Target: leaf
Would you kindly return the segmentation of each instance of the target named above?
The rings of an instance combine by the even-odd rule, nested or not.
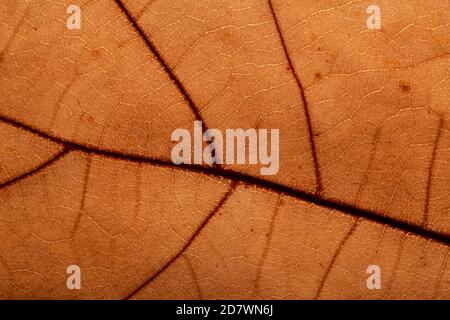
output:
[[[369,30],[366,25],[368,1],[167,1],[76,1],[82,12],[82,29],[66,29],[67,7],[73,2],[25,1],[7,1],[0,5],[0,129],[0,297],[6,299],[44,298],[61,299],[109,298],[168,299],[176,298],[383,299],[450,299],[450,265],[448,261],[450,240],[450,211],[449,42],[450,3],[446,1],[390,0],[381,2],[382,30]],[[254,165],[173,165],[170,158],[172,132],[178,128],[192,129],[194,120],[202,120],[205,128],[280,128],[280,172],[275,176],[261,176]],[[81,266],[82,290],[69,290],[66,285],[68,265]],[[367,267],[377,264],[382,272],[382,289],[367,289]]]

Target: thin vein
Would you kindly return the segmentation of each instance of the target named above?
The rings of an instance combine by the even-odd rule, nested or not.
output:
[[[276,219],[278,215],[281,203],[282,196],[283,195],[279,194],[271,220],[264,250],[257,269],[257,273],[255,283],[255,294],[258,291],[260,283],[262,269],[266,260],[269,248],[272,238],[274,230]]]
[[[187,266],[189,270],[192,275],[194,282],[196,286],[197,291],[200,299],[204,299],[203,298],[200,286],[194,269],[189,259],[188,258],[185,254],[183,254],[180,256],[184,259]]]
[[[144,15],[149,7],[153,4],[154,0],[150,1],[148,1],[145,5],[140,11],[137,15],[136,18],[137,21]]]
[[[295,70],[289,54],[288,53],[286,44],[273,7],[271,0],[268,0],[269,4],[272,15],[274,19],[277,30],[279,34],[280,39],[287,61],[290,69],[291,69],[297,84],[300,90],[301,95],[303,103],[304,111],[306,118],[311,150],[312,151],[313,159],[315,174],[317,182],[316,192],[319,196],[322,191],[322,181],[319,168],[316,148],[314,140],[314,136],[312,127],[311,118],[310,111],[309,113],[308,103],[305,96],[304,89],[298,76]]]
[[[432,155],[431,163],[429,167],[428,176],[426,195],[426,201],[423,219],[422,225],[423,227],[427,227],[428,226],[429,214],[429,209],[431,190],[432,181],[433,177],[433,173],[435,165],[436,156],[438,147],[440,141],[441,133],[442,130],[444,125],[444,121],[442,117],[440,117],[439,125],[438,130],[434,144]]]
[[[0,53],[0,61],[2,61],[4,55],[9,49],[16,37],[20,28],[21,28],[30,9],[29,5],[25,10],[19,21],[15,27],[11,37],[8,39],[5,46]]]
[[[215,215],[228,199],[234,190],[237,184],[237,181],[233,181],[230,185],[228,190],[226,193],[218,203],[203,221],[197,229],[186,242],[180,251],[173,257],[160,269],[138,287],[125,297],[125,301],[129,299],[156,278],[174,262],[193,242],[208,223],[214,215]]]
[[[46,168],[61,158],[68,153],[70,148],[66,147],[63,148],[63,149],[47,160],[36,167],[16,177],[1,184],[0,185],[0,189],[2,189],[18,182],[21,180],[33,175]]]
[[[447,265],[450,249],[447,249],[447,252],[444,260],[442,264],[437,278],[436,277],[435,290],[433,297],[433,300],[437,300],[440,289],[439,291],[439,284],[441,283],[444,272]]]
[[[399,247],[397,251],[396,258],[393,270],[388,283],[388,288],[384,290],[385,292],[382,299],[388,299],[389,295],[391,292],[395,277],[398,270],[402,253],[404,248],[404,244],[406,239],[406,235],[402,237]]]
[[[85,203],[89,178],[91,169],[92,155],[88,153],[88,157],[85,169],[84,177],[84,181],[82,195],[81,202],[79,210],[76,221],[75,220],[74,226],[71,233],[72,238],[74,237],[76,232],[78,229],[82,214],[83,214],[85,207]]]
[[[314,300],[317,300],[322,292],[323,289],[326,281],[338,257],[345,245],[347,243],[351,236],[354,232],[359,222],[359,218],[355,221],[354,221],[350,229],[347,233],[346,235],[340,243],[332,258],[331,262],[329,264],[318,289],[314,298]]]

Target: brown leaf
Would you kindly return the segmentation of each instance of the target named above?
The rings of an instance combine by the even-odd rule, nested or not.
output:
[[[48,298],[229,299],[275,298],[280,299],[405,299],[450,299],[450,265],[448,261],[450,241],[450,212],[449,41],[450,1],[387,0],[381,2],[382,30],[369,30],[366,26],[368,1],[172,1],[76,1],[83,13],[81,30],[66,29],[68,1],[20,0],[0,3],[0,244],[0,299]],[[192,131],[195,119],[203,121],[204,128],[251,128],[280,129],[280,170],[275,176],[261,176],[256,165],[173,165],[171,133],[179,127]],[[68,265],[81,266],[82,290],[69,290],[66,285]],[[382,272],[382,289],[369,291],[367,267],[377,264]]]

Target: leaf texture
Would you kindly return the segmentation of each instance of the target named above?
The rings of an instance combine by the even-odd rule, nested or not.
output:
[[[68,30],[65,23],[69,1],[23,0],[0,3],[0,241],[0,299],[257,299],[450,299],[450,199],[449,52],[450,1],[389,0],[381,2],[383,29],[368,30],[366,9],[372,1],[327,0],[213,1],[113,0],[77,1],[82,11],[82,29]],[[280,171],[275,176],[260,176],[257,167],[249,165],[174,165],[171,160],[171,133],[179,127],[192,131],[194,120],[202,120],[205,128],[280,128]],[[82,290],[68,290],[66,267],[75,264],[82,269]],[[367,266],[378,265],[382,271],[382,290],[367,290]]]

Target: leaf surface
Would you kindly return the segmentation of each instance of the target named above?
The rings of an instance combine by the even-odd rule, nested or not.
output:
[[[368,30],[366,25],[368,1],[105,1],[77,1],[82,11],[82,29],[69,31],[65,24],[69,2],[19,1],[0,3],[0,217],[0,297],[6,299],[41,298],[169,298],[248,299],[259,298],[450,299],[450,267],[448,260],[450,241],[450,212],[449,41],[450,1],[382,1],[382,30]],[[179,127],[193,131],[193,121],[201,120],[206,128],[280,128],[280,172],[275,176],[260,176],[258,168],[250,165],[172,165],[170,134]],[[82,269],[82,290],[68,290],[66,267],[75,264]],[[382,271],[382,290],[367,290],[367,266],[378,265]]]

